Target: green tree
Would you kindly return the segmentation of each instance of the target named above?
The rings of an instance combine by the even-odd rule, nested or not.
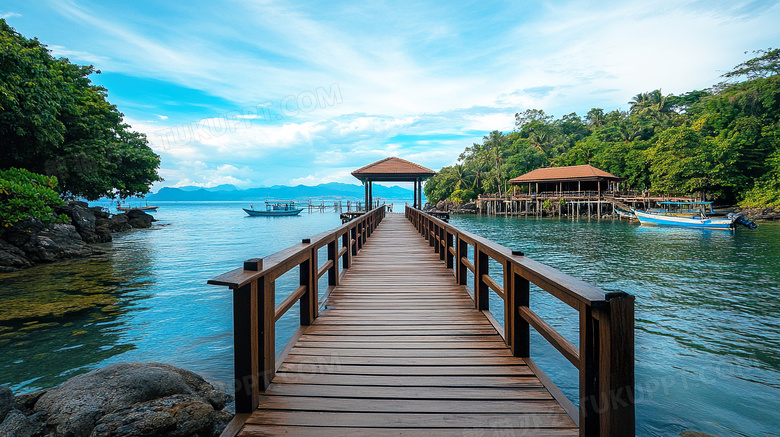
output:
[[[731,71],[723,75],[723,77],[732,78],[745,76],[749,80],[767,77],[780,74],[780,49],[774,49],[770,48],[766,50],[760,49],[752,52],[758,56],[738,65]]]
[[[100,197],[126,197],[148,193],[151,184],[162,179],[156,174],[161,160],[150,148],[144,135],[132,131],[122,120],[123,115],[106,100],[107,89],[92,84],[88,76],[95,72],[94,67],[74,65],[64,58],[56,59],[35,39],[26,39],[0,19],[0,136],[3,140],[4,153],[0,157],[0,168],[24,168],[34,172],[57,177],[63,194],[94,200]]]

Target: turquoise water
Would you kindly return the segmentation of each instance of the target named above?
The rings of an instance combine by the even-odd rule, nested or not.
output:
[[[608,290],[623,290],[636,296],[636,367],[637,435],[666,436],[689,429],[721,436],[751,436],[780,435],[780,223],[761,223],[757,232],[741,228],[736,232],[643,226],[623,221],[571,221],[567,219],[538,219],[491,217],[453,217],[452,224],[523,252],[529,257]],[[576,372],[570,364],[537,333],[532,339],[532,357],[572,401],[577,397]],[[530,306],[570,340],[577,344],[578,316],[575,311],[536,288]],[[491,292],[491,307],[497,319],[503,323],[502,301]],[[496,264],[490,271],[501,271]]]
[[[621,289],[637,296],[637,435],[667,436],[689,429],[720,435],[777,435],[780,422],[780,234],[780,223],[762,223],[758,231],[739,229],[736,233],[644,227],[624,222],[509,218],[453,217],[453,224],[524,252],[529,256],[608,290]],[[242,203],[169,203],[161,203],[154,229],[127,232],[105,246],[110,256],[35,267],[18,273],[0,275],[0,321],[0,344],[0,384],[10,385],[17,393],[50,387],[78,373],[119,361],[161,361],[192,370],[226,391],[232,392],[232,341],[231,298],[228,288],[206,285],[207,279],[240,266],[244,259],[267,255],[341,223],[336,213],[303,213],[298,217],[248,217],[240,210]],[[572,366],[535,336],[532,355],[569,397],[576,397]],[[576,312],[537,291],[530,305],[576,344]],[[279,351],[297,326],[296,308],[277,323]],[[277,286],[277,301],[296,288],[297,272],[282,278]],[[78,301],[94,303],[85,310],[69,312],[63,303]],[[491,306],[501,308],[495,295]]]

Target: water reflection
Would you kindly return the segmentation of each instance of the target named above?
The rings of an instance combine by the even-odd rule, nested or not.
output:
[[[97,362],[133,349],[134,344],[122,340],[121,334],[126,313],[149,295],[145,291],[154,284],[129,270],[119,267],[112,256],[66,261],[59,263],[38,266],[18,272],[0,274],[0,347],[4,351],[0,356],[0,384],[10,384],[14,391],[23,392],[55,385],[80,372]],[[142,256],[138,261],[144,265]]]

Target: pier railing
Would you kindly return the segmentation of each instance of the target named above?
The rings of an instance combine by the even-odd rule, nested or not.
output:
[[[319,280],[327,274],[328,289],[323,300],[338,283],[341,276],[351,265],[352,257],[357,254],[385,215],[385,207],[381,206],[339,227],[302,240],[301,244],[295,245],[266,257],[247,260],[242,267],[209,280],[208,284],[229,286],[233,293],[234,354],[235,395],[236,413],[249,413],[257,409],[260,393],[266,389],[275,375],[277,366],[300,337],[305,327],[311,324],[317,316],[319,307]],[[292,337],[277,359],[275,348],[275,324],[296,302],[300,302],[300,327]],[[299,287],[276,306],[276,279],[297,267],[299,270]],[[318,250],[327,246],[327,259],[321,265],[318,259]]]
[[[460,285],[466,285],[469,271],[474,275],[474,307],[484,312],[502,336],[514,355],[525,359],[529,366],[579,426],[581,436],[635,435],[634,384],[634,297],[623,292],[607,292],[543,264],[530,260],[521,253],[460,229],[422,212],[407,206],[406,216],[453,273]],[[579,408],[575,407],[549,379],[530,357],[530,328],[534,328],[579,371]],[[574,345],[539,316],[529,305],[530,287],[532,283],[579,312],[579,347]],[[490,312],[489,293],[491,289],[504,301],[504,326],[500,326]],[[500,264],[503,271],[503,284],[490,277],[489,262],[490,257]],[[467,258],[470,247],[473,254],[473,262]]]

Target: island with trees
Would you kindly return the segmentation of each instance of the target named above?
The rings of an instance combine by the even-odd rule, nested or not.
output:
[[[691,91],[680,95],[665,94],[659,89],[634,96],[627,111],[592,108],[584,117],[571,113],[557,119],[538,109],[530,109],[516,115],[515,130],[508,133],[494,131],[484,136],[482,143],[466,148],[455,165],[446,167],[426,182],[425,193],[431,205],[445,199],[460,204],[483,194],[507,195],[513,190],[508,181],[537,168],[588,164],[624,178],[628,188],[663,196],[695,195],[727,204],[737,204],[744,208],[771,208],[780,211],[780,48],[754,51],[755,57],[739,65],[723,76],[725,81],[706,90]]]

